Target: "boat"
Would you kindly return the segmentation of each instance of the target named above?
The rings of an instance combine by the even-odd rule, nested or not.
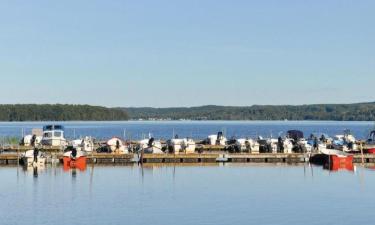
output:
[[[231,142],[235,143],[232,145],[233,147],[234,152],[243,152],[254,153],[259,152],[259,143],[256,141],[250,138],[238,138],[240,139],[235,139]]]
[[[180,139],[177,137],[175,137],[175,138],[168,141],[167,142],[168,150],[171,152],[175,154],[179,154],[181,152],[187,154],[189,154],[194,153],[196,148],[196,144],[194,140],[190,138],[186,138]]]
[[[371,131],[367,139],[363,148],[365,153],[370,154],[375,154],[375,130]]]
[[[322,150],[328,149],[330,144],[332,143],[332,139],[326,134],[312,133],[310,136],[307,140],[307,144],[310,146],[311,150],[312,151],[316,152],[320,152]]]
[[[329,169],[335,171],[342,169],[352,170],[354,169],[353,162],[353,155],[339,150],[333,149],[321,149],[319,154],[314,155],[310,158],[310,162],[314,164],[321,165],[325,166],[324,167]]]
[[[257,141],[259,148],[259,153],[276,153],[277,151],[277,139],[269,138],[266,139],[261,136],[259,136],[257,140]]]
[[[106,142],[106,144],[110,150],[112,152],[116,154],[127,154],[129,153],[129,149],[128,148],[120,138],[114,137],[110,139]]]
[[[350,130],[346,130],[345,129],[344,134],[335,136],[332,142],[332,147],[337,150],[340,150],[346,152],[353,152],[358,151],[358,146],[357,146],[355,137],[351,134]]]
[[[218,134],[216,135],[209,135],[206,140],[206,144],[214,146],[216,145],[217,146],[224,146],[226,145],[227,139],[223,134],[223,132],[218,132]]]
[[[308,144],[308,141],[304,138],[304,134],[302,131],[298,130],[289,130],[288,132],[287,130],[286,143],[287,141],[286,145],[290,148],[292,149],[288,149],[289,153],[302,153],[311,152],[312,148],[312,146]]]
[[[139,150],[142,151],[147,154],[162,154],[164,153],[162,149],[162,145],[160,141],[153,139],[155,138],[151,138],[149,139],[144,139],[139,142]]]
[[[22,164],[27,167],[34,166],[38,166],[45,165],[46,163],[46,156],[42,152],[37,149],[33,149],[35,150],[29,150],[22,154],[21,157]],[[35,158],[34,153],[38,155]]]
[[[81,139],[78,139],[71,141],[70,145],[77,149],[77,150],[81,150],[89,153],[93,152],[94,148],[94,142],[92,138],[87,136]]]
[[[81,151],[83,150],[79,150],[70,147],[64,152],[63,157],[63,161],[64,169],[78,169],[83,170],[86,168],[86,164],[87,158],[85,152]]]
[[[42,136],[31,135],[27,135],[23,137],[20,144],[23,146],[28,147],[34,146],[36,145],[40,145],[42,141]]]
[[[43,127],[43,130],[42,145],[46,146],[57,147],[62,147],[66,146],[66,140],[64,137],[64,127],[60,125],[48,125]]]

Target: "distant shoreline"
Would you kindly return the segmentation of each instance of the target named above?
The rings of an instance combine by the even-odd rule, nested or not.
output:
[[[288,105],[279,105],[275,106],[269,105],[258,105],[243,107],[206,105],[208,106],[192,107],[158,108],[142,107],[144,108],[108,108],[99,106],[81,105],[46,104],[42,105],[34,104],[0,105],[0,121],[5,122],[12,122],[33,121],[37,122],[60,121],[366,121],[368,122],[375,121],[375,101],[368,103],[342,104],[325,104],[303,105],[296,106]]]

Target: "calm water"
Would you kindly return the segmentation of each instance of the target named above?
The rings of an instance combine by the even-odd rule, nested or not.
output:
[[[213,224],[218,225],[223,224],[299,224],[373,224],[372,216],[375,199],[375,171],[358,167],[355,172],[342,171],[338,172],[330,172],[318,167],[312,167],[308,165],[292,166],[278,166],[250,164],[228,164],[204,166],[167,166],[142,168],[137,166],[117,167],[90,167],[86,171],[64,172],[61,167],[38,170],[38,177],[33,176],[33,171],[26,171],[12,167],[0,167],[0,177],[2,181],[0,188],[0,224],[24,225],[29,224],[53,224],[60,225],[73,224],[77,225],[84,224],[98,225],[105,224],[151,224],[155,225],[178,224],[182,225]],[[358,138],[364,138],[374,124],[366,122],[105,122],[70,122],[65,124],[68,138],[89,135],[101,139],[117,136],[138,139],[150,132],[156,137],[166,139],[172,137],[173,133],[198,139],[203,138],[220,130],[224,130],[228,136],[244,137],[261,135],[265,136],[276,135],[289,129],[301,129],[307,134],[314,132],[323,132],[331,135],[340,133],[345,129],[350,129]],[[26,134],[33,128],[41,128],[46,123],[0,123],[0,136],[21,136],[23,130]]]
[[[343,133],[344,129],[349,129],[359,138],[365,138],[371,129],[374,128],[374,122],[329,122],[291,121],[270,122],[260,121],[214,121],[210,122],[206,121],[190,121],[182,122],[178,121],[158,122],[138,122],[131,121],[127,122],[68,122],[58,123],[66,126],[66,136],[69,138],[84,136],[92,136],[101,139],[107,139],[114,136],[125,137],[128,139],[141,139],[150,133],[157,138],[168,139],[174,136],[173,134],[177,134],[182,137],[191,137],[195,139],[202,139],[211,134],[215,134],[219,131],[224,131],[228,137],[236,136],[237,137],[255,137],[259,135],[267,137],[281,135],[290,129],[299,129],[305,132],[306,136],[312,133],[325,133],[331,135]],[[27,122],[25,123],[0,123],[0,137],[9,136],[21,137],[22,133],[31,133],[31,128],[39,128],[48,123],[35,123]]]
[[[311,167],[309,165],[287,166],[246,164],[226,165],[192,166],[167,166],[142,168],[137,166],[105,167],[96,167],[74,173],[72,171],[64,172],[61,167],[47,169],[38,172],[38,177],[34,177],[32,171],[26,171],[12,167],[0,167],[0,176],[2,180],[0,187],[0,206],[1,224],[23,225],[36,224],[40,225],[49,224],[61,225],[72,224],[78,225],[89,224],[93,225],[112,224],[152,224],[156,225],[177,224],[185,225],[210,224],[216,225],[225,224],[288,224],[374,224],[373,213],[375,198],[375,171],[358,167],[356,172],[330,172],[317,167]]]

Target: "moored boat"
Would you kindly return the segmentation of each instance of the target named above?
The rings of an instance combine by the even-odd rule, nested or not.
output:
[[[196,148],[196,144],[194,140],[189,138],[187,138],[179,139],[178,137],[174,137],[176,138],[170,140],[167,142],[168,150],[172,153],[176,154],[183,153],[189,154],[194,153]]]
[[[46,163],[46,157],[39,149],[35,149],[33,150],[29,150],[25,152],[25,153],[21,155],[21,160],[24,166],[28,167],[32,166],[36,166],[45,165]]]
[[[129,149],[128,148],[120,138],[114,137],[110,139],[106,143],[109,148],[110,148],[111,152],[118,154],[127,154],[129,153]]]
[[[369,135],[363,148],[365,153],[370,154],[375,154],[375,130],[371,131]]]
[[[41,141],[42,145],[56,147],[62,147],[66,146],[67,143],[65,138],[64,135],[64,127],[60,125],[48,125],[43,127],[43,136]]]
[[[82,150],[82,151],[90,153],[94,151],[94,142],[92,137],[89,137],[87,136],[81,139],[77,139],[70,142],[70,145],[78,150]]]
[[[224,135],[223,132],[218,132],[218,134],[216,135],[209,135],[205,141],[206,144],[214,146],[224,146],[226,145],[227,139]]]
[[[145,152],[143,153],[154,154],[163,154],[164,152],[162,148],[162,145],[160,141],[159,140],[155,140],[155,138],[151,138],[149,139],[145,139],[140,141],[139,144],[139,150]]]
[[[319,154],[317,154],[311,157],[310,160],[311,163],[319,165],[322,165],[332,170],[346,169],[351,170],[354,168],[353,163],[353,155],[339,150],[331,149],[321,149]]]
[[[356,138],[352,135],[350,130],[346,130],[345,129],[344,134],[335,136],[332,143],[332,147],[337,150],[340,150],[346,152],[356,152],[358,151],[358,147],[356,143]]]
[[[73,169],[78,168],[76,169],[84,170],[86,167],[86,162],[87,158],[85,153],[83,151],[75,149],[76,148],[72,148],[66,150],[63,156],[63,161],[64,169]]]

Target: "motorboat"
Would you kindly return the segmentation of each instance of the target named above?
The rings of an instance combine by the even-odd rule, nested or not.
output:
[[[288,149],[286,150],[290,152],[288,153],[302,153],[311,152],[312,148],[312,146],[308,144],[308,141],[304,138],[304,134],[302,131],[298,130],[289,130],[288,132],[287,130],[286,142]]]
[[[21,156],[21,160],[24,166],[28,167],[32,166],[36,166],[45,165],[46,163],[46,157],[44,153],[37,149],[33,149],[35,150],[29,150],[22,154]],[[36,155],[33,154],[35,153]]]
[[[353,165],[353,155],[347,153],[340,150],[332,149],[322,149],[319,154],[314,155],[310,158],[310,162],[318,165],[322,165],[331,170],[335,171],[341,169],[353,170],[354,166]]]
[[[364,148],[363,148],[366,153],[371,154],[375,154],[375,130],[374,130],[372,131],[371,131],[365,143]]]
[[[233,148],[234,152],[243,152],[254,153],[259,152],[259,143],[256,141],[250,138],[240,138],[238,139],[234,139],[233,144]]]
[[[257,141],[259,148],[259,153],[276,153],[277,151],[277,144],[278,140],[273,138],[268,138],[266,139],[261,136],[259,136],[257,140]]]
[[[223,134],[223,132],[218,132],[218,134],[216,135],[209,135],[206,140],[206,143],[209,145],[216,146],[214,145],[219,146],[225,146],[227,141],[227,139]]]
[[[48,125],[43,127],[43,130],[42,145],[46,146],[57,147],[62,147],[66,146],[67,143],[65,138],[64,137],[64,127],[60,125]]]
[[[343,135],[336,135],[333,140],[332,145],[333,148],[337,150],[340,150],[345,152],[349,152],[358,151],[358,145],[356,144],[356,140],[354,136],[351,134],[350,130],[345,130]]]
[[[196,144],[194,140],[190,138],[186,138],[180,139],[177,137],[173,139],[172,139],[167,142],[168,149],[169,151],[174,153],[175,154],[184,153],[189,154],[194,153],[196,148]]]
[[[81,150],[89,153],[93,152],[94,148],[94,142],[92,138],[87,136],[81,139],[72,140],[70,145],[77,149],[77,150]]]
[[[26,147],[36,146],[41,144],[42,140],[42,136],[38,136],[30,134],[31,135],[27,135],[23,137],[20,144]]]
[[[124,141],[119,138],[115,137],[114,137],[110,139],[106,142],[106,144],[111,152],[118,154],[128,154],[129,152],[129,150],[127,146],[125,145]]]
[[[75,149],[76,148],[69,148],[64,152],[63,157],[63,161],[64,169],[73,169],[78,168],[76,169],[84,170],[86,167],[87,159],[86,154],[84,151]]]
[[[318,152],[319,152],[322,150],[328,149],[329,147],[327,146],[331,145],[332,141],[332,139],[326,134],[320,134],[314,133],[310,135],[310,136],[307,140],[307,144],[311,147],[311,151]]]
[[[152,154],[161,154],[165,153],[162,150],[162,145],[160,141],[153,139],[155,138],[151,138],[149,139],[145,139],[140,141],[139,144],[139,150],[145,152],[143,153]]]

